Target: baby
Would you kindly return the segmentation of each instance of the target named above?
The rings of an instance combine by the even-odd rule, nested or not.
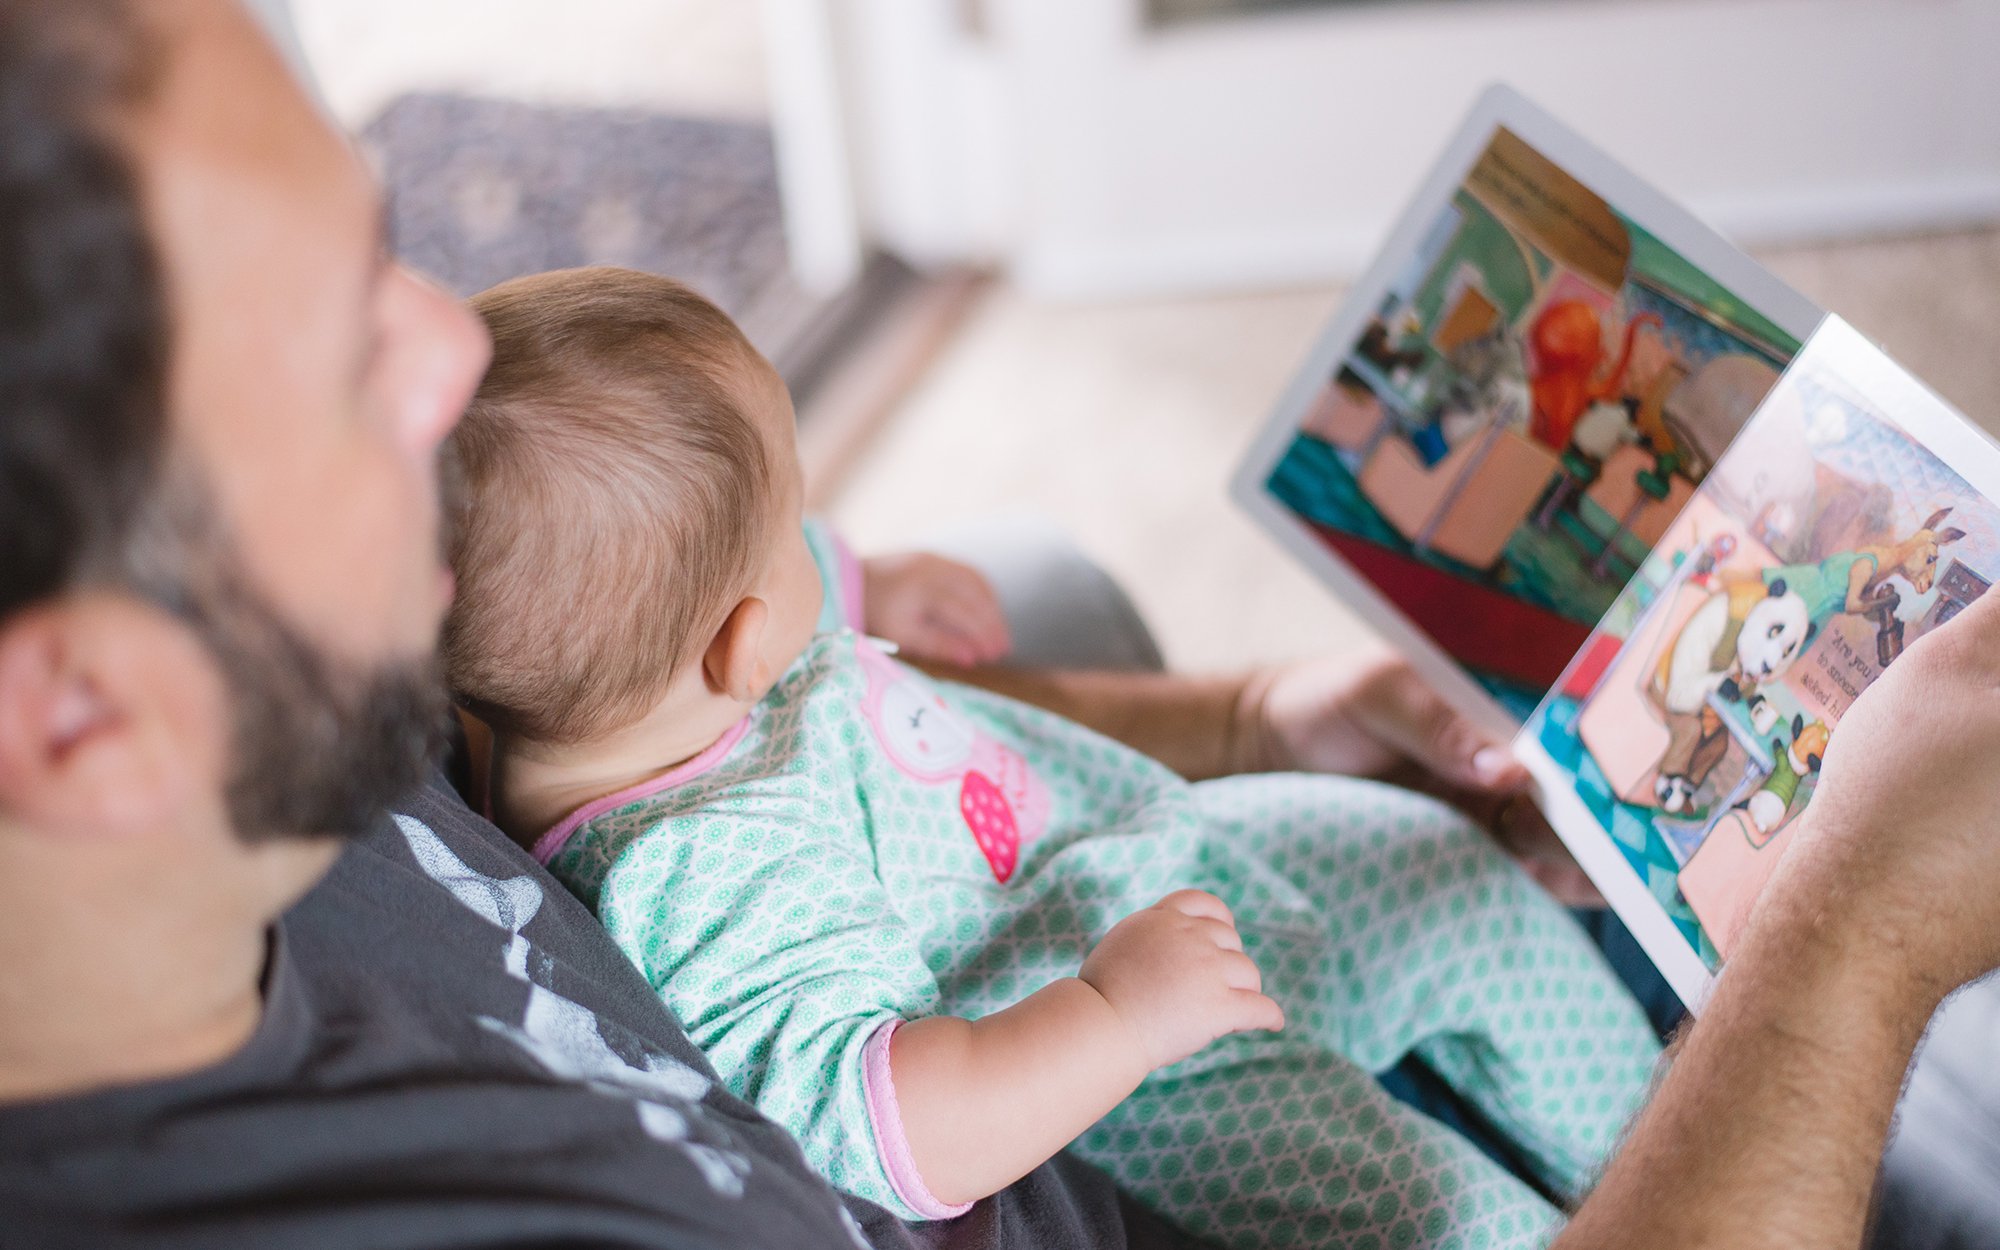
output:
[[[590,268],[516,279],[474,300],[494,337],[494,364],[454,441],[468,496],[453,555],[460,590],[446,629],[446,660],[457,697],[494,728],[494,817],[592,907],[735,1091],[791,1130],[829,1181],[913,1219],[951,1218],[1070,1145],[1191,1231],[1235,1247],[1328,1243],[1369,1233],[1392,1245],[1445,1243],[1481,1228],[1489,1246],[1542,1245],[1560,1219],[1553,1206],[1448,1130],[1394,1103],[1371,1078],[1414,1049],[1509,1139],[1554,1193],[1579,1194],[1643,1095],[1657,1048],[1639,1012],[1567,917],[1466,821],[1439,804],[1368,781],[1278,774],[1190,784],[1156,762],[1066,720],[985,692],[929,679],[862,634],[852,562],[803,528],[792,409],[783,384],[722,313],[676,282],[626,271]]]

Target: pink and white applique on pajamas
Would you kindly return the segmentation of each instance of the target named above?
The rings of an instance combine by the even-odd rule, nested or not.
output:
[[[917,1220],[957,1215],[927,1192],[910,1161],[886,1057],[897,1024],[939,1012],[977,1019],[1069,974],[1114,922],[1181,887],[1205,888],[1224,898],[1289,1025],[1283,1033],[1233,1036],[1150,1078],[1074,1147],[1183,1227],[1227,1245],[1540,1246],[1560,1224],[1556,1210],[1454,1133],[1394,1101],[1370,1077],[1414,1050],[1510,1138],[1557,1193],[1580,1194],[1642,1098],[1658,1049],[1642,1015],[1571,920],[1465,820],[1438,803],[1372,782],[1278,774],[1190,784],[1153,761],[1067,720],[978,690],[934,682],[846,630],[820,635],[762,703],[726,738],[671,774],[582,808],[545,837],[536,851],[586,901],[683,1022],[730,1088],[789,1129],[830,1182]]]

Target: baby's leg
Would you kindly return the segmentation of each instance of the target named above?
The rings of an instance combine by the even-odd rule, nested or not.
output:
[[[1584,1192],[1646,1094],[1659,1047],[1641,1011],[1570,917],[1529,880],[1487,836],[1445,806],[1390,787],[1335,779],[1273,777],[1202,785],[1203,806],[1221,823],[1217,872],[1236,875],[1223,897],[1244,900],[1238,917],[1270,990],[1288,1007],[1288,1029],[1307,1033],[1371,1071],[1383,1071],[1413,1051],[1510,1138],[1549,1185],[1566,1196]],[[1314,928],[1266,924],[1256,900],[1294,892],[1314,916]]]
[[[1394,1101],[1363,1071],[1330,1052],[1271,1054],[1184,1078],[1153,1078],[1085,1135],[1074,1149],[1106,1169],[1141,1201],[1195,1234],[1236,1250],[1262,1250],[1266,1247],[1485,1247],[1489,1250],[1545,1246],[1561,1221],[1549,1204],[1453,1132]]]

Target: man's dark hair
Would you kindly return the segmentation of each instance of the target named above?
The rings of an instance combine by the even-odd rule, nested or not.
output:
[[[168,323],[162,279],[143,216],[138,180],[117,128],[147,90],[151,60],[145,34],[121,0],[0,0],[0,618],[108,572],[115,563],[157,474],[164,449]]]
[[[148,230],[137,168],[126,142],[131,122],[158,80],[157,55],[134,0],[0,0],[0,622],[27,607],[85,585],[117,586],[175,614],[207,644],[228,690],[235,730],[227,802],[239,835],[359,833],[394,799],[422,780],[447,708],[434,656],[408,657],[364,669],[336,662],[290,624],[252,585],[200,467],[174,455],[166,397],[172,330],[161,263]]]

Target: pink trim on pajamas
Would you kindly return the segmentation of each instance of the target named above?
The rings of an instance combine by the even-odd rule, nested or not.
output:
[[[560,852],[578,828],[606,812],[688,782],[719,763],[748,730],[750,721],[747,716],[701,753],[665,773],[589,803],[575,810],[541,836],[533,845],[530,853],[545,866]]]
[[[898,1197],[925,1219],[936,1220],[953,1218],[969,1211],[973,1203],[945,1204],[929,1191],[916,1166],[908,1143],[894,1085],[890,1059],[891,1039],[903,1021],[895,1018],[881,1026],[865,1044],[863,1058],[864,1089],[877,1150],[888,1178]]]

